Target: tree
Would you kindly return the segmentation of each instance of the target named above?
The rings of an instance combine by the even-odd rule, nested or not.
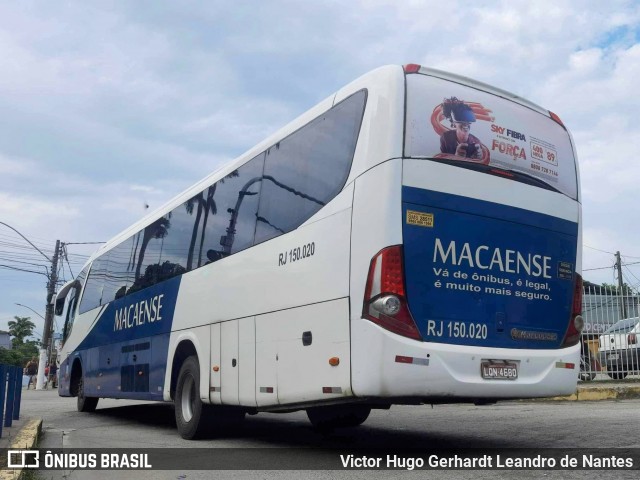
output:
[[[14,316],[15,320],[11,320],[8,322],[9,330],[9,334],[13,337],[12,344],[15,348],[19,345],[24,344],[24,339],[32,335],[35,324],[31,322],[30,317],[24,317]]]
[[[24,367],[28,361],[34,357],[37,357],[39,352],[39,342],[31,341],[26,341],[25,343],[19,344],[10,350],[0,347],[0,364],[6,364]]]
[[[162,239],[167,236],[169,230],[171,225],[170,219],[171,213],[166,216],[160,218],[144,229],[142,244],[139,251],[135,275],[136,280],[141,276],[141,268],[142,267],[147,246],[152,239]]]
[[[195,205],[197,205],[196,215],[192,232],[187,261],[186,270],[189,271],[193,269],[195,248],[201,221],[204,213],[202,229],[200,237],[200,244],[196,268],[202,266],[202,255],[205,238],[208,216],[217,214],[217,206],[214,197],[218,185],[224,184],[225,180],[240,177],[237,169],[225,176],[206,190],[207,198],[204,198],[205,191],[199,193],[187,201],[184,205],[186,210],[189,215],[193,214]]]

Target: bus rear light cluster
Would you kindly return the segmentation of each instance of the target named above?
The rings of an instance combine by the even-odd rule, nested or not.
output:
[[[362,317],[394,333],[407,337],[420,340],[421,336],[409,310],[405,294],[404,277],[402,259],[402,248],[399,244],[382,250],[372,258],[366,283]]]
[[[629,345],[638,343],[637,342],[637,335],[634,333],[630,333],[627,338],[627,342]]]
[[[400,311],[402,306],[401,301],[397,296],[393,295],[386,295],[375,300],[372,304],[373,309],[374,309],[381,313],[389,316],[393,316],[397,315]]]
[[[576,273],[575,277],[573,297],[572,310],[567,331],[564,338],[562,346],[564,347],[573,346],[579,342],[581,333],[584,326],[584,320],[582,316],[582,305],[583,283],[581,275]]]

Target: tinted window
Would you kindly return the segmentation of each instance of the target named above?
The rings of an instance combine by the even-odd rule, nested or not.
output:
[[[162,251],[159,260],[163,265],[162,270],[165,272],[161,275],[164,279],[186,272],[189,244],[189,240],[193,233],[193,215],[196,210],[197,201],[195,197],[179,207],[178,207],[168,214],[169,225],[162,243]]]
[[[324,114],[272,147],[266,152],[265,167],[258,217],[255,242],[259,243],[296,228],[315,213],[340,192],[348,176],[356,144],[367,93],[360,91],[340,103]]]
[[[260,194],[264,164],[264,153],[229,174],[205,191],[202,196],[204,200],[201,226],[194,250],[193,269],[242,250],[252,245],[254,240],[256,219]]]
[[[129,288],[127,293],[131,293],[153,285],[162,280],[163,274],[162,264],[166,259],[163,260],[162,255],[164,240],[169,234],[171,227],[171,216],[170,214],[155,221],[133,237],[133,264],[135,268],[133,278],[133,283]]]
[[[348,98],[323,115],[221,179],[99,258],[94,261],[80,309],[81,313],[157,283],[220,259],[268,239],[296,228],[335,196],[344,185],[350,169],[366,98],[365,90]]]
[[[87,269],[83,269],[76,279],[74,287],[67,297],[67,308],[64,327],[63,330],[63,342],[66,340],[71,332],[76,314],[76,309],[81,290],[86,279]]]
[[[631,331],[640,320],[637,318],[632,318],[630,319],[625,319],[618,322],[609,328],[605,333],[625,333]]]
[[[83,294],[79,312],[83,313],[102,305],[102,297],[108,262],[108,254],[104,254],[93,261]]]
[[[115,299],[123,297],[126,293],[126,289],[133,283],[133,276],[134,272],[132,254],[132,238],[128,239],[109,251],[108,261],[102,297],[102,304],[107,303]]]

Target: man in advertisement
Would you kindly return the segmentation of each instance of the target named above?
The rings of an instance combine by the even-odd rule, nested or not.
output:
[[[445,131],[440,137],[440,149],[443,154],[451,154],[469,159],[482,160],[482,143],[478,138],[470,133],[471,124],[475,122],[476,118],[472,109],[466,104],[455,97],[445,99],[442,105],[442,110],[444,115],[451,123],[452,130]]]

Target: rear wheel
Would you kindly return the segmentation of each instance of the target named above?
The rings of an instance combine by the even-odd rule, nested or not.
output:
[[[199,384],[200,380],[199,363],[196,356],[190,356],[184,362],[181,367],[177,382],[175,400],[175,415],[177,428],[182,438],[189,439],[194,439],[200,437],[204,433],[205,427],[203,420],[203,414],[204,406],[200,399]]]
[[[199,390],[200,376],[199,363],[196,356],[190,356],[183,363],[177,381],[175,399],[175,415],[177,427],[182,438],[189,439],[197,439],[207,435],[219,434],[237,428],[245,418],[245,411],[239,408],[207,405],[202,403]]]
[[[582,381],[593,381],[596,377],[596,371],[591,369],[591,365],[588,358],[581,356],[580,362],[580,366],[579,379]]]
[[[609,376],[613,379],[617,380],[621,380],[627,377],[628,373],[629,372],[623,371],[610,371],[612,372],[607,372]]]
[[[362,424],[368,417],[371,411],[371,407],[360,405],[334,405],[330,406],[307,408],[307,415],[310,421],[315,428],[323,430],[328,430],[336,428],[356,427]]]
[[[94,412],[97,406],[99,398],[97,397],[89,397],[85,396],[84,389],[84,378],[82,374],[81,374],[78,381],[77,390],[77,410],[81,412]]]

